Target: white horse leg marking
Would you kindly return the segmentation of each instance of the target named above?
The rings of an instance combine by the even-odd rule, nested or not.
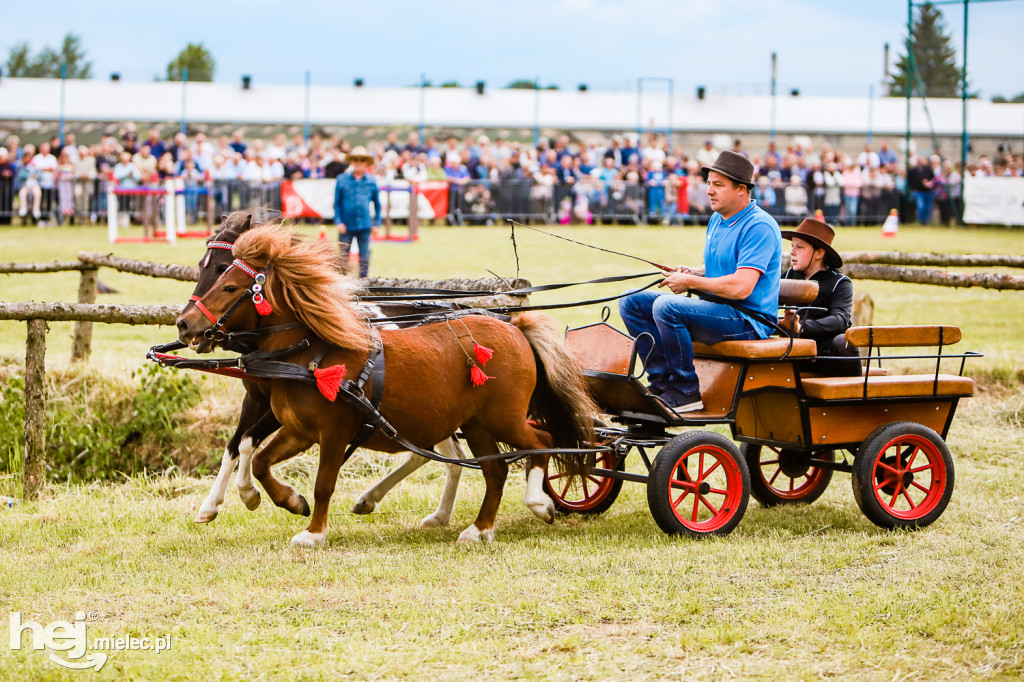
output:
[[[237,484],[239,495],[246,507],[250,510],[254,510],[259,506],[261,499],[258,490],[254,487],[251,474],[251,462],[255,449],[250,438],[245,437],[239,445],[239,470],[237,480]]]
[[[361,495],[353,506],[351,512],[357,514],[368,514],[374,511],[378,502],[393,488],[412,473],[429,461],[429,460],[410,452],[405,461],[395,470],[390,473],[382,480]]]
[[[446,464],[446,478],[442,496],[435,512],[421,520],[420,527],[430,527],[447,526],[450,521],[463,468],[455,464]],[[443,455],[451,459],[465,459],[466,455],[456,438],[453,437],[436,445],[436,449]]]
[[[326,539],[326,532],[319,534],[310,533],[307,529],[293,536],[290,542],[291,545],[299,547],[315,547],[324,544]]]
[[[466,528],[460,535],[457,542],[460,543],[491,543],[494,539],[495,533],[494,528],[481,531],[474,524]]]
[[[219,472],[212,488],[200,508],[194,523],[204,523],[212,521],[217,517],[220,506],[224,503],[225,494],[230,482],[236,462],[225,449]]]
[[[524,501],[525,505],[538,517],[548,523],[553,523],[555,514],[554,504],[550,497],[543,491],[543,483],[545,476],[544,468],[534,467],[529,470]]]

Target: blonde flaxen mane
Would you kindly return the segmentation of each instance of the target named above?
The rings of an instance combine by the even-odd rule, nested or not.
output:
[[[290,309],[313,333],[332,345],[359,351],[368,351],[370,346],[369,328],[365,320],[354,307],[355,292],[359,289],[352,279],[340,273],[337,268],[337,255],[332,242],[295,239],[290,228],[279,224],[265,224],[243,233],[235,243],[233,250],[234,257],[267,274],[267,284],[264,294],[273,307]]]

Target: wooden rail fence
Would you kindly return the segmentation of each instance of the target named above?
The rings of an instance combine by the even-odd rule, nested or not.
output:
[[[197,267],[130,260],[107,254],[79,252],[78,261],[42,263],[0,263],[0,274],[30,274],[76,271],[81,272],[77,303],[0,302],[0,320],[23,320],[27,325],[25,389],[26,403],[23,493],[27,500],[35,496],[43,482],[45,467],[44,451],[45,445],[45,357],[47,321],[76,321],[71,354],[72,362],[87,360],[91,350],[92,327],[93,323],[141,325],[173,325],[181,306],[153,305],[103,305],[95,303],[99,268],[105,267],[132,274],[183,281],[198,281]],[[971,286],[999,289],[1024,290],[1024,277],[990,273],[949,272],[904,266],[919,265],[954,267],[1024,267],[1024,256],[920,254],[893,252],[847,252],[842,254],[845,262],[843,270],[852,278],[911,282],[960,287]],[[511,288],[508,282],[497,278],[473,280],[459,279],[436,281],[380,278],[365,280],[366,287],[406,287],[454,289],[468,291],[499,291]],[[484,307],[524,305],[526,297],[501,296],[466,299],[469,304]],[[510,284],[515,287],[529,286],[528,282],[517,280]]]
[[[76,321],[71,357],[73,362],[87,360],[91,349],[92,327],[93,323],[140,325],[173,325],[183,306],[159,305],[116,305],[95,303],[98,272],[101,267],[108,267],[122,272],[181,281],[198,281],[198,267],[137,261],[96,253],[80,252],[78,262],[26,263],[0,263],[0,274],[21,274],[81,271],[77,303],[0,302],[0,320],[24,321],[27,325],[25,387],[25,444],[22,489],[24,499],[34,499],[43,483],[45,474],[45,363],[47,322]],[[529,282],[518,280],[510,284],[497,278],[473,280],[457,279],[438,281],[378,278],[365,280],[366,287],[400,287],[433,288],[489,292],[529,286]],[[465,303],[478,307],[519,306],[528,302],[525,296],[498,295],[460,299]]]

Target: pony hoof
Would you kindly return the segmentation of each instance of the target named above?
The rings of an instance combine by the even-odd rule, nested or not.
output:
[[[368,498],[359,498],[351,509],[351,513],[363,515],[373,513],[376,507],[376,502]]]
[[[198,524],[211,522],[217,518],[218,514],[218,510],[200,510],[193,522]]]
[[[306,530],[297,534],[291,539],[290,543],[292,546],[303,547],[315,547],[324,544],[326,537],[326,532],[321,534],[315,534]]]
[[[539,518],[549,525],[554,523],[555,515],[555,507],[552,501],[549,499],[542,502],[527,503],[528,508]]]
[[[449,519],[441,517],[435,514],[431,514],[420,521],[420,527],[425,528],[431,528],[447,526],[449,522]]]
[[[259,492],[254,488],[247,489],[239,489],[239,495],[247,509],[251,511],[257,509],[261,502],[261,497]]]
[[[306,500],[300,493],[298,496],[298,503],[297,508],[295,511],[296,514],[301,515],[307,517],[311,515],[311,509]]]
[[[494,532],[493,528],[481,532],[475,525],[471,525],[464,530],[460,535],[458,539],[458,543],[470,544],[471,543],[489,543],[493,541],[494,537]]]

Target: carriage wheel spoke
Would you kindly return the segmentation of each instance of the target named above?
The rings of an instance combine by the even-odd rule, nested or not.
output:
[[[706,496],[701,495],[703,496],[699,496],[700,501],[711,511],[714,516],[717,516],[719,513],[719,509],[716,509],[706,498]]]
[[[916,509],[917,505],[914,501],[910,496],[908,492],[905,488],[901,486],[900,490],[903,496],[906,500],[912,510]]]
[[[677,508],[686,496],[690,494],[690,492],[688,489],[683,491],[681,495],[672,502],[673,508]]]
[[[893,509],[895,509],[896,502],[900,494],[903,490],[902,485],[897,484],[894,492],[888,506]]]
[[[698,518],[699,506],[702,497],[698,494],[694,494],[694,501],[692,517],[692,522],[696,523]]]
[[[904,465],[906,469],[910,469],[917,455],[920,451],[920,448],[915,447],[909,458]]]
[[[763,466],[774,464],[779,464],[781,460],[777,459],[773,459],[775,460],[763,460],[759,462],[760,466],[765,467]]]
[[[560,496],[564,500],[572,484],[572,478],[569,478],[566,483],[562,491]]]
[[[877,464],[878,467],[886,470],[894,474],[899,475],[900,471],[896,468],[889,465],[883,461],[879,460]]]
[[[918,472],[932,469],[933,467],[932,463],[929,463],[913,469],[908,469],[909,473],[915,474]]]
[[[718,488],[710,488],[709,490],[709,494],[713,493],[725,496],[728,494],[727,490]]]
[[[912,481],[911,484],[912,485],[922,491],[926,493],[930,493],[931,489],[926,487],[922,485],[916,481]]]
[[[603,483],[603,480],[591,475],[588,475],[588,479],[592,482],[599,486]]]
[[[701,480],[705,479],[714,471],[721,466],[721,462],[716,458],[715,462],[708,470],[703,472],[701,476]]]
[[[778,477],[782,472],[782,471],[781,467],[778,467],[775,472],[768,481],[769,486],[770,485],[774,484],[774,483]]]
[[[583,489],[584,495],[584,499],[589,498],[590,492],[588,486],[588,482],[587,478],[581,479],[581,484]]]

